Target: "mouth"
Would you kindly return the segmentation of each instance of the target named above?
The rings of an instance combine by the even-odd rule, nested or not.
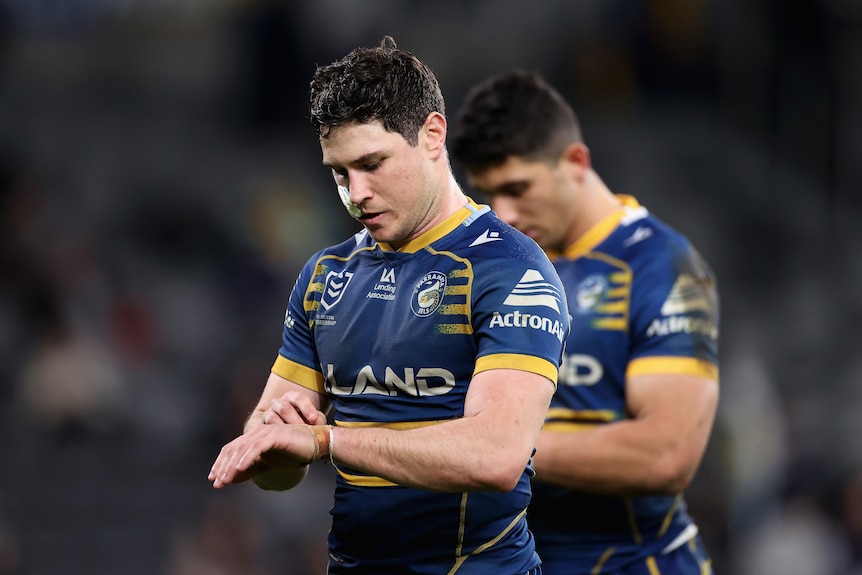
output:
[[[367,213],[363,213],[358,219],[361,223],[366,224],[372,224],[376,222],[382,216],[382,212],[369,212]]]

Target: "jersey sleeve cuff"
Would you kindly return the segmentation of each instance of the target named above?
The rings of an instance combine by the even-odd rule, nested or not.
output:
[[[636,358],[629,363],[626,374],[626,378],[642,375],[651,375],[670,374],[689,375],[707,378],[717,382],[719,378],[719,367],[710,361],[689,357],[658,356]]]
[[[287,359],[279,354],[272,367],[271,371],[277,375],[283,378],[321,394],[325,393],[323,374],[317,371]]]
[[[483,356],[477,359],[473,375],[492,369],[512,369],[531,372],[545,377],[551,381],[556,388],[558,375],[558,367],[553,363],[545,359],[534,356],[515,354],[492,354],[494,355]]]

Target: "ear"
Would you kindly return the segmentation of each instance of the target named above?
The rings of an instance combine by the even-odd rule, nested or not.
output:
[[[578,180],[582,179],[591,169],[591,157],[590,152],[587,146],[580,142],[575,142],[568,145],[563,152],[561,159],[567,167]]]
[[[427,117],[419,133],[419,145],[424,146],[434,158],[441,154],[445,149],[447,129],[447,123],[445,117],[438,112],[432,112]]]

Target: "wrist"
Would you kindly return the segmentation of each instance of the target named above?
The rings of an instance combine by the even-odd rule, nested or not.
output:
[[[314,449],[310,463],[325,457],[331,457],[331,447],[332,433],[330,425],[315,425],[310,427],[314,440]]]

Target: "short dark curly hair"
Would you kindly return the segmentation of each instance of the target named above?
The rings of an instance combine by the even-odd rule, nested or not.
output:
[[[379,47],[355,49],[338,61],[317,68],[310,84],[310,120],[319,137],[325,138],[332,128],[353,123],[366,123],[380,120],[387,131],[399,133],[413,146],[418,145],[418,134],[429,113],[438,112],[445,115],[445,103],[436,77],[429,67],[409,52],[398,49],[392,37],[385,35]]]
[[[491,77],[474,86],[469,90],[452,129],[451,148],[452,156],[468,170],[482,170],[504,163],[509,156],[516,156],[528,160],[555,161],[570,143],[582,141],[580,126],[573,110],[560,94],[537,73],[519,70]]]

